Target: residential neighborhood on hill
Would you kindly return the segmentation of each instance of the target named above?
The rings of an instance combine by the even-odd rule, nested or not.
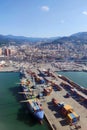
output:
[[[26,63],[31,63],[35,64],[42,63],[42,62],[47,64],[48,63],[52,64],[54,66],[58,68],[56,69],[63,70],[86,70],[87,62],[87,41],[86,37],[87,33],[86,32],[80,33],[79,33],[71,35],[72,36],[59,38],[57,37],[56,41],[55,38],[51,38],[51,40],[43,38],[42,41],[37,41],[37,40],[33,42],[33,38],[32,37],[30,41],[30,38],[11,36],[4,36],[2,40],[0,40],[1,45],[0,50],[0,56],[1,66],[3,66],[2,64],[6,62],[7,64],[7,61],[9,66],[9,63],[17,62],[19,65],[20,66],[21,66],[20,64],[23,63],[28,62]],[[6,40],[4,45],[3,43],[4,39]],[[28,40],[29,38],[30,42],[26,40]],[[78,66],[77,64],[79,64],[79,68]],[[24,38],[25,40],[25,41],[23,40]],[[42,39],[37,39],[40,40]],[[18,40],[17,42],[15,41]],[[60,64],[61,62],[61,66]],[[35,37],[34,39],[35,40]],[[5,62],[2,62],[3,61]],[[75,67],[72,67],[73,66]]]

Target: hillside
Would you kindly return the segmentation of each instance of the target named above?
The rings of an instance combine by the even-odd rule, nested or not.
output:
[[[68,37],[63,37],[59,39],[54,40],[52,43],[54,44],[58,44],[58,43],[62,44],[67,42],[67,43],[80,44],[87,44],[87,32],[81,32],[74,34]]]
[[[52,42],[55,38],[56,40],[56,37],[48,38],[42,38],[28,37],[20,36],[6,35],[0,35],[0,45],[8,45],[9,43],[16,44],[20,44],[18,45],[23,44],[35,44],[37,42]]]
[[[35,44],[38,45],[35,43],[40,42],[41,42],[41,47],[43,45],[58,44],[70,43],[77,44],[87,44],[87,32],[80,32],[78,33],[70,35],[72,36],[64,37],[56,37],[46,38],[42,38],[28,37],[20,36],[6,35],[0,35],[0,45],[8,45],[9,43],[21,45],[19,44],[31,44],[31,45]]]

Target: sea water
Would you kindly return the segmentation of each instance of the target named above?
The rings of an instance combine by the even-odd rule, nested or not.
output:
[[[62,72],[58,72],[58,74],[63,75],[67,77],[82,87],[83,87],[87,88],[87,72],[83,72],[82,70],[82,72],[78,72],[66,71],[67,72],[63,71]]]
[[[49,128],[47,123],[44,119],[44,121],[43,125],[40,125],[33,117],[33,116],[28,113],[25,108],[21,105],[20,100],[20,95],[18,94],[19,88],[20,90],[19,83],[20,79],[19,78],[19,73],[12,73],[12,72],[7,73],[3,72],[5,73],[0,73],[0,130],[49,130]]]

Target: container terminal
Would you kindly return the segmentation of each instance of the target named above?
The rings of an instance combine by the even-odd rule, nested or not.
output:
[[[55,72],[49,68],[47,69],[48,68],[43,69],[41,66],[41,68],[37,68],[33,67],[35,68],[29,69],[29,68],[22,71],[20,71],[21,79],[19,80],[25,79],[26,81],[30,81],[28,85],[24,84],[29,88],[29,90],[32,94],[30,95],[35,96],[40,100],[45,114],[45,117],[48,123],[49,123],[50,129],[55,130],[76,130],[74,129],[86,130],[87,128],[87,89],[81,87],[72,81],[65,77],[61,75],[59,75]]]

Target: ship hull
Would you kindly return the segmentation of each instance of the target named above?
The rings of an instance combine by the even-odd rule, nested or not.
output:
[[[38,109],[39,110],[34,111],[34,109],[29,102],[26,102],[28,110],[41,124],[44,117],[44,111],[40,109],[39,108],[37,105]],[[24,99],[27,100],[28,100],[28,98],[29,94],[23,94]],[[23,85],[22,87],[22,91],[24,92],[28,92],[28,91]],[[30,101],[32,99],[32,95],[31,97]]]
[[[42,122],[42,121],[44,117],[44,111],[42,110],[34,111],[32,107],[30,106],[32,105],[27,102],[27,107],[30,113],[40,122]]]
[[[29,90],[27,86],[26,85],[22,85],[21,83],[21,88],[23,93],[24,91],[23,96],[25,100],[24,102],[26,102],[28,110],[38,121],[39,119],[39,122],[43,122],[42,121],[44,117],[44,112],[42,108],[42,104],[41,106],[39,99],[38,101],[34,95],[33,97]]]

